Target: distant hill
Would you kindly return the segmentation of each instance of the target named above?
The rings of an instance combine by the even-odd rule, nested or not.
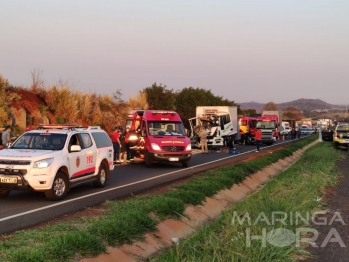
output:
[[[261,113],[265,104],[264,103],[260,103],[252,101],[253,102],[237,103],[241,106],[239,107],[244,110],[249,109],[255,109],[257,113]]]
[[[281,110],[283,110],[289,107],[294,107],[301,111],[308,111],[308,112],[316,110],[317,111],[321,110],[321,111],[325,110],[327,111],[332,109],[333,110],[338,109],[343,110],[347,109],[345,105],[335,105],[327,103],[319,99],[299,99],[288,102],[276,104],[279,108]],[[243,109],[254,109],[258,112],[261,112],[265,104],[252,101],[252,102],[239,103],[242,110]]]

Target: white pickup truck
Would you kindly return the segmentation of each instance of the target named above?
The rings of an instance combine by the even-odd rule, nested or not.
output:
[[[44,192],[46,197],[51,200],[60,200],[64,198],[69,190],[73,187],[88,182],[93,182],[94,187],[104,187],[110,176],[110,170],[114,170],[113,159],[113,148],[112,143],[108,135],[99,127],[78,128],[67,125],[42,125],[40,129],[28,131],[21,136],[8,148],[0,151],[0,197],[6,197],[13,190],[24,190]]]

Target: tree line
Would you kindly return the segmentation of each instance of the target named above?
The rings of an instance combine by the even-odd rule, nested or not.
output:
[[[238,110],[238,114],[245,115],[256,114],[256,110],[252,109],[242,110],[236,102],[214,94],[211,90],[198,87],[186,87],[177,91],[170,89],[165,85],[154,83],[150,86],[146,87],[139,91],[137,95],[131,97],[126,101],[122,99],[122,90],[118,89],[111,95],[102,95],[90,92],[86,93],[79,91],[74,91],[67,82],[60,82],[50,87],[45,87],[44,82],[41,78],[40,72],[33,71],[32,74],[32,83],[29,88],[15,87],[9,84],[8,80],[4,78],[0,75],[0,121],[5,124],[9,119],[9,107],[14,103],[22,103],[21,91],[32,92],[42,100],[43,104],[36,105],[35,112],[28,112],[32,117],[28,118],[27,125],[34,127],[43,122],[43,118],[51,115],[50,122],[55,123],[64,123],[75,124],[84,126],[89,125],[100,125],[109,132],[116,126],[121,126],[125,124],[127,113],[131,110],[135,108],[159,110],[175,110],[181,117],[186,127],[189,128],[188,118],[196,117],[196,106],[236,106]],[[299,111],[293,107],[283,113],[290,118],[295,119],[299,119]],[[272,102],[265,104],[265,110],[277,110],[277,106]]]

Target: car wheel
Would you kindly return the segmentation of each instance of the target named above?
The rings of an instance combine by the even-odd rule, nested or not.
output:
[[[152,162],[150,158],[150,156],[148,152],[146,152],[145,155],[144,160],[146,168],[147,167],[151,167],[152,166]]]
[[[101,188],[102,188],[106,185],[107,169],[105,165],[106,164],[101,164],[99,172],[96,179],[93,183],[94,187]]]
[[[186,162],[182,162],[182,167],[186,168],[189,167],[189,163],[187,160]]]
[[[0,198],[4,198],[8,196],[11,191],[12,190],[0,189]]]
[[[66,176],[63,172],[58,172],[53,182],[52,186],[50,190],[45,191],[45,195],[47,199],[52,200],[54,201],[63,199],[66,195],[68,191],[68,180]]]

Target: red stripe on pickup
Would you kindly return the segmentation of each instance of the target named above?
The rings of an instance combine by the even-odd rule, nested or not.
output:
[[[80,171],[73,174],[72,177],[76,177],[90,172],[95,171],[95,167],[91,167]]]

